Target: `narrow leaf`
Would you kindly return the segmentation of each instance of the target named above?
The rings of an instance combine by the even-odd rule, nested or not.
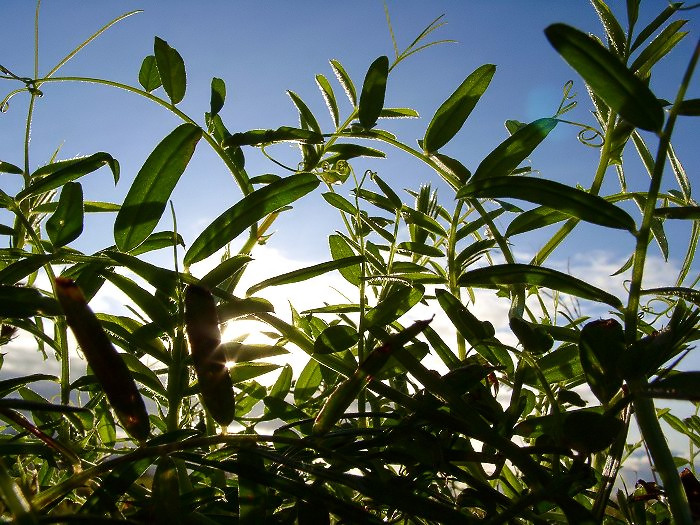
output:
[[[119,180],[120,168],[118,161],[109,154],[104,152],[99,152],[92,155],[51,163],[36,170],[31,176],[33,182],[16,196],[17,200],[21,200],[30,195],[37,195],[62,186],[66,183],[72,181],[96,170],[105,165],[109,166],[113,174],[115,183]]]
[[[186,123],[178,127],[160,142],[149,156],[138,173],[127,194],[115,220],[114,237],[118,248],[122,251],[130,251],[146,240],[156,227],[165,209],[167,201],[190,160],[194,152],[195,147],[202,134],[201,127]]]
[[[2,161],[0,161],[0,173],[20,174],[24,173],[22,169],[10,163]]]
[[[287,93],[296,107],[299,113],[302,128],[306,129],[307,127],[316,133],[321,134],[321,129],[316,118],[306,104],[297,93],[287,89]]]
[[[472,177],[471,182],[484,178],[509,175],[524,160],[528,157],[558,123],[558,119],[544,118],[535,121],[523,127],[504,141],[491,152],[480,164]]]
[[[337,79],[341,85],[353,107],[357,106],[356,89],[350,77],[345,70],[339,60],[331,59],[330,64]]]
[[[633,233],[636,231],[636,225],[633,218],[622,209],[608,202],[603,198],[569,186],[553,181],[528,177],[497,177],[478,180],[474,177],[468,184],[458,191],[457,198],[512,198],[524,200],[552,208],[584,221],[608,227],[627,230]]]
[[[252,286],[247,290],[246,295],[250,295],[264,288],[271,286],[275,286],[299,282],[313,278],[322,275],[331,271],[359,264],[364,258],[360,256],[353,256],[326,262],[282,274],[263,281]]]
[[[436,151],[449,142],[461,128],[488,86],[496,70],[496,65],[486,64],[479,67],[467,77],[457,89],[437,110],[428,127],[423,140],[423,147],[426,152],[432,152]]]
[[[214,77],[211,82],[210,111],[210,116],[213,117],[217,115],[224,105],[226,94],[226,88],[224,80]]]
[[[279,142],[291,142],[305,144],[323,144],[323,136],[316,132],[311,130],[283,126],[274,130],[270,129],[260,129],[239,133],[235,133],[227,137],[223,142],[223,146],[228,148],[249,145],[257,146],[263,144],[269,144]]]
[[[387,56],[380,56],[371,64],[365,77],[359,103],[358,112],[358,118],[362,126],[367,129],[374,127],[384,105],[384,101],[389,67],[389,61]]]
[[[332,88],[329,82],[325,76],[319,73],[315,78],[324,100],[331,116],[334,126],[339,126],[339,112],[336,99]]]
[[[621,308],[622,304],[618,298],[579,279],[555,270],[526,264],[500,264],[469,271],[460,277],[458,283],[463,286],[491,286],[517,284],[524,284],[532,286],[542,286],[579,297],[608,304],[616,308]]]
[[[564,24],[552,24],[544,31],[550,42],[568,63],[580,74],[595,93],[609,106],[626,120],[639,128],[651,131],[659,131],[663,125],[664,115],[661,105],[650,89],[615,56],[594,39],[582,32]]]
[[[418,285],[414,287],[402,286],[396,288],[388,294],[381,302],[371,309],[365,315],[365,328],[385,326],[396,320],[407,312],[423,298],[424,290],[422,286]]]
[[[213,254],[257,221],[280,208],[288,205],[315,189],[320,183],[317,177],[311,173],[301,173],[281,179],[251,193],[223,213],[208,226],[202,232],[192,244],[184,256],[184,264],[188,266]]]

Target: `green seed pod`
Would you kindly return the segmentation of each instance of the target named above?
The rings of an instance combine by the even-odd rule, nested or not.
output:
[[[192,358],[199,385],[203,403],[207,411],[218,424],[225,427],[233,421],[235,414],[235,400],[232,381],[226,363],[226,358],[224,348],[221,344],[221,338],[215,300],[209,290],[201,286],[195,285],[189,285],[185,292],[185,320]]]
[[[162,456],[158,461],[153,480],[152,493],[151,497],[153,502],[153,522],[157,524],[175,525],[182,522],[181,515],[182,510],[181,507],[178,474],[176,465],[172,458],[168,456]]]
[[[112,408],[126,431],[133,437],[140,441],[144,441],[148,438],[150,431],[149,417],[143,400],[137,388],[131,373],[108,338],[99,321],[88,305],[82,292],[72,279],[58,277],[56,281],[56,295],[66,317],[67,324],[71,328],[90,367],[101,385]]]

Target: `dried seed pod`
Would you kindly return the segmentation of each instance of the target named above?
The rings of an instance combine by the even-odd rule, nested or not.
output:
[[[225,427],[233,421],[235,413],[235,400],[232,381],[227,367],[224,349],[221,343],[221,338],[215,301],[208,289],[197,285],[189,285],[185,292],[185,320],[192,358],[199,385],[203,403],[207,411],[218,424]]]
[[[73,332],[89,365],[104,391],[121,424],[130,435],[140,441],[146,440],[150,432],[149,417],[143,400],[137,388],[131,373],[104,331],[99,321],[88,305],[82,292],[72,279],[58,277],[56,281],[56,295],[66,317],[67,323]]]

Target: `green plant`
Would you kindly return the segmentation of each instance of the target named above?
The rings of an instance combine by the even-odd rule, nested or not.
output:
[[[443,23],[436,18],[405,50],[399,51],[387,12],[395,53],[372,61],[359,89],[337,59],[330,64],[353,109],[342,119],[332,83],[323,74],[315,77],[335,128],[327,132],[297,93],[288,92],[299,115],[298,125],[230,133],[219,114],[227,97],[224,80],[212,79],[210,107],[202,126],[178,108],[186,93],[185,61],[170,44],[156,37],[153,54],[142,61],[138,88],[104,79],[55,76],[63,63],[125,14],[100,30],[44,76],[22,77],[2,67],[2,78],[22,84],[0,104],[25,91],[29,97],[23,167],[2,161],[1,171],[22,176],[23,188],[13,196],[1,191],[0,204],[15,220],[0,229],[11,245],[0,250],[3,342],[17,330],[27,331],[62,360],[60,377],[35,374],[2,380],[0,489],[3,517],[21,523],[85,521],[101,522],[380,523],[600,523],[692,522],[698,495],[683,485],[657,419],[663,418],[698,444],[697,415],[684,421],[654,406],[655,397],[698,401],[698,372],[675,370],[698,334],[697,280],[687,284],[697,242],[700,213],[670,139],[679,115],[697,116],[698,101],[685,96],[698,56],[697,47],[672,103],[659,99],[647,86],[655,64],[683,38],[680,4],[670,4],[650,25],[635,33],[639,1],[627,1],[627,31],[602,0],[593,0],[608,45],[562,23],[544,31],[554,47],[587,83],[595,112],[592,126],[562,119],[575,105],[568,82],[556,113],[529,123],[507,120],[508,137],[471,170],[440,151],[460,130],[494,77],[496,66],[487,63],[473,71],[436,111],[416,149],[379,126],[384,118],[417,118],[414,109],[384,107],[386,87],[394,67],[412,54],[440,42],[428,39]],[[35,101],[52,82],[88,82],[122,89],[162,106],[184,121],[155,146],[120,204],[84,200],[80,178],[106,165],[119,179],[119,162],[106,151],[29,170],[29,134]],[[322,199],[339,212],[346,230],[329,234],[330,260],[280,274],[240,291],[241,276],[252,262],[250,253],[289,206],[323,186]],[[155,231],[181,175],[202,140],[214,149],[244,195],[200,232],[185,251],[173,217],[173,231]],[[637,245],[622,271],[632,269],[626,300],[544,263],[580,222],[627,232]],[[558,125],[574,125],[600,138],[599,162],[588,190],[537,177],[524,162]],[[282,318],[257,291],[304,280],[337,270],[357,293],[343,304],[326,304]],[[374,171],[354,172],[357,157],[380,158],[390,153],[406,154],[432,169],[455,195],[441,203],[430,183],[410,191],[411,205]],[[665,220],[691,220],[692,230],[680,276],[664,288],[643,288],[644,263],[652,239],[666,256]],[[628,429],[634,413],[663,488],[646,482],[633,494],[610,495],[628,449]],[[491,289],[510,302],[508,323],[519,344],[507,344],[469,308],[479,288]],[[83,234],[84,212],[115,211],[114,244],[90,256],[68,246]],[[221,341],[219,323],[246,317],[266,323],[277,342],[266,345]],[[143,314],[127,316],[91,312],[86,305],[107,281],[122,291]],[[512,248],[517,235],[559,223],[560,227],[527,264],[518,261]],[[629,192],[622,158],[631,140],[652,180],[646,192]],[[420,303],[449,319],[456,336],[438,332],[427,319],[404,327],[404,316]],[[244,160],[249,147],[257,148],[287,175],[247,176]],[[93,372],[70,380],[68,326],[74,332]],[[301,374],[259,361],[294,348],[309,355]],[[592,320],[567,307],[560,294],[581,298],[609,310],[610,319]],[[297,143],[301,157],[297,167],[288,167],[271,152],[276,143]],[[60,404],[51,404],[28,386],[48,379],[60,383]],[[173,270],[144,260],[144,253],[172,248]],[[204,276],[193,275],[191,266],[224,250],[222,261]],[[618,175],[619,193],[599,195],[610,165]],[[668,158],[679,189],[660,191]],[[660,143],[654,157],[640,129],[657,134]],[[257,381],[259,374],[281,368],[272,386]],[[659,312],[639,306],[644,295],[664,306]],[[444,375],[426,367],[428,355],[442,361]],[[122,363],[111,377],[101,365],[116,358]],[[573,389],[582,385],[598,400],[587,402]],[[231,254],[230,243],[248,232],[239,253]],[[152,285],[153,294],[125,274],[127,270]],[[619,203],[636,203],[641,213],[636,219]],[[536,204],[526,212],[503,198]],[[515,216],[503,232],[494,219]],[[142,417],[143,397],[149,406],[148,429]],[[364,145],[366,138],[378,142],[385,150]],[[225,374],[224,357],[236,364]],[[232,420],[243,430],[225,431]]]

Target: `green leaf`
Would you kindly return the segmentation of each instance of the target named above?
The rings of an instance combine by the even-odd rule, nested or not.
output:
[[[248,344],[233,341],[222,343],[221,345],[227,357],[227,361],[235,363],[240,363],[253,361],[264,358],[288,354],[290,352],[283,347],[275,345],[255,344]]]
[[[682,101],[679,108],[679,115],[692,116],[700,116],[700,98],[693,99],[687,99]]]
[[[639,128],[651,131],[660,131],[664,120],[664,114],[660,103],[643,81],[636,76],[615,56],[594,39],[582,32],[564,24],[552,24],[544,31],[551,44],[574,69],[581,75],[592,90],[599,97],[610,107],[626,120]]]
[[[379,118],[390,119],[418,118],[420,117],[419,113],[415,110],[411,108],[383,108],[380,113]]]
[[[205,276],[201,278],[201,284],[211,289],[216,287],[223,283],[229,279],[240,274],[252,259],[252,257],[248,255],[236,255],[225,260],[208,272]]]
[[[63,185],[56,210],[52,216],[47,220],[45,225],[47,233],[54,247],[59,247],[64,246],[76,239],[80,236],[83,230],[83,193],[80,183],[74,182],[69,182]]]
[[[496,65],[486,64],[479,67],[467,77],[457,89],[437,110],[428,127],[423,140],[423,149],[427,152],[433,152],[438,150],[450,141],[462,127],[468,117],[487,88],[496,70]]]
[[[662,12],[639,33],[630,47],[630,53],[634,52],[638,47],[642,44],[678,10],[684,4],[681,2],[672,2]]]
[[[2,161],[0,161],[0,173],[4,173],[17,174],[21,175],[24,171],[22,169],[10,163]]]
[[[156,89],[162,85],[156,62],[156,57],[152,55],[144,57],[139,73],[139,77],[138,77],[140,85],[149,93]]]
[[[13,285],[17,283],[26,277],[36,272],[44,266],[50,263],[54,256],[50,254],[30,254],[6,266],[0,270],[0,283],[4,284]]]
[[[182,500],[180,494],[180,485],[177,466],[175,461],[168,455],[159,457],[153,479],[151,498],[153,507],[153,514],[156,525],[175,524],[181,523],[182,511]]]
[[[355,252],[345,239],[342,236],[335,234],[329,236],[329,244],[331,254],[334,260],[340,260],[355,256]],[[339,269],[339,271],[344,278],[350,283],[356,286],[360,285],[362,272],[361,263],[353,266],[347,266]]]
[[[86,213],[94,213],[117,212],[120,210],[121,206],[118,204],[100,201],[83,201],[83,211]],[[32,208],[31,213],[51,213],[55,212],[58,206],[58,202],[48,202],[50,203],[45,203]]]
[[[140,245],[153,232],[163,213],[170,195],[193,155],[195,147],[202,135],[202,130],[197,126],[187,123],[179,126],[159,143],[147,159],[134,180],[115,219],[114,236],[118,248],[122,251],[130,251]]]
[[[422,255],[432,257],[444,257],[445,255],[441,249],[433,246],[422,243],[408,241],[399,243],[396,248],[401,253]]]
[[[568,386],[574,386],[583,382],[583,372],[580,361],[578,347],[574,345],[563,345],[537,359],[537,366],[545,379],[549,384],[562,383]],[[524,368],[523,382],[528,385],[535,387],[541,387],[539,376],[534,369],[528,365]]]
[[[286,364],[283,368],[274,384],[270,390],[269,396],[280,399],[284,399],[289,392],[292,383],[293,371],[290,365]]]
[[[462,275],[457,283],[463,286],[491,286],[517,284],[524,284],[532,286],[542,286],[582,298],[605,303],[617,308],[622,308],[622,303],[618,298],[581,280],[564,273],[548,268],[524,264],[500,264],[469,271]]]
[[[218,114],[224,105],[226,94],[226,88],[224,80],[214,77],[211,82],[210,109],[210,115],[212,118]]]
[[[329,82],[325,76],[321,74],[318,74],[314,77],[319,88],[331,116],[334,126],[338,127],[339,123],[339,112],[336,99],[332,88]]]
[[[186,75],[184,62],[180,54],[165,41],[155,36],[154,45],[154,54],[160,77],[163,87],[174,106],[184,98],[186,87]]]
[[[414,287],[400,286],[394,289],[378,304],[365,313],[365,327],[368,328],[384,326],[389,324],[396,320],[407,312],[424,297],[424,289],[422,286],[418,285]]]
[[[227,148],[248,145],[254,145],[269,144],[279,142],[291,142],[305,144],[323,144],[323,136],[315,131],[290,127],[286,126],[282,126],[274,130],[270,129],[258,129],[240,133],[235,133],[226,138],[223,142],[223,146]]]
[[[392,188],[377,175],[373,173],[372,180],[378,185],[380,189],[393,205],[395,209],[400,209],[402,206],[402,202],[400,197],[394,192]]]
[[[168,310],[163,302],[157,297],[152,295],[131,279],[113,271],[104,271],[103,276],[123,292],[153,321],[165,331],[172,325],[171,319],[172,315]]]
[[[624,334],[621,326],[615,319],[605,319],[588,322],[580,332],[579,344],[580,360],[586,379],[592,391],[603,404],[609,403],[622,386],[623,379],[618,364],[626,348]]]
[[[322,197],[332,206],[353,216],[357,215],[357,208],[345,198],[338,194],[333,192],[327,192],[322,194]]]
[[[359,264],[363,259],[362,255],[349,257],[321,263],[282,274],[265,280],[252,286],[247,290],[246,295],[250,295],[264,288],[271,286],[275,286],[294,283],[304,281],[322,275],[331,271]]]
[[[336,162],[339,160],[347,160],[359,157],[386,158],[386,154],[379,150],[372,148],[355,144],[343,143],[336,143],[326,148],[326,152],[333,153],[333,155],[324,159],[325,161],[332,162]]]
[[[406,223],[414,225],[440,237],[447,237],[447,233],[440,223],[430,216],[415,209],[403,206],[401,210],[402,215]]]
[[[356,345],[359,340],[359,335],[353,327],[345,325],[334,325],[327,328],[319,335],[314,344],[314,353],[320,353],[322,354],[340,352],[351,348]]]
[[[625,52],[625,46],[626,38],[625,33],[609,7],[603,0],[592,0],[593,7],[596,11],[605,31],[609,45],[615,52],[618,57],[623,57]]]
[[[341,85],[353,107],[357,106],[356,89],[351,79],[339,61],[331,58],[330,63],[331,67],[338,81]]]
[[[699,306],[700,306],[700,291],[695,289],[684,287],[660,287],[656,288],[643,289],[639,292],[643,295],[656,295],[677,297],[691,302]]]
[[[636,226],[634,220],[627,212],[602,198],[572,187],[553,181],[530,177],[497,177],[478,180],[474,177],[469,183],[457,192],[456,198],[512,198],[524,200],[552,208],[576,218],[595,224],[613,228],[623,229],[636,233]]]
[[[498,177],[508,175],[524,160],[528,157],[558,123],[558,119],[544,118],[535,121],[523,127],[500,144],[481,162],[470,181],[473,182],[482,178]]]
[[[675,47],[688,33],[679,31],[687,22],[687,20],[677,20],[670,24],[644,49],[640,53],[630,66],[630,70],[643,78],[648,75],[652,67]]]
[[[508,237],[534,230],[568,219],[571,216],[556,209],[552,209],[545,206],[541,206],[517,215],[516,217],[509,225],[504,236]]]
[[[104,253],[116,263],[125,267],[137,274],[158,290],[162,292],[167,296],[173,294],[180,278],[176,272],[149,263],[131,255],[112,250],[106,250]]]
[[[287,90],[287,95],[291,98],[299,113],[302,128],[306,129],[307,127],[318,134],[322,133],[318,122],[311,111],[301,98],[294,92],[290,90]]]
[[[184,264],[188,266],[213,254],[257,221],[277,210],[292,203],[315,189],[321,183],[313,173],[300,173],[281,179],[251,193],[223,213],[208,226],[202,232],[192,244],[184,256]]]
[[[367,129],[374,127],[383,107],[386,89],[386,85],[389,69],[389,61],[387,56],[380,56],[371,64],[365,77],[359,103],[358,112],[358,118],[362,126]]]
[[[235,384],[254,378],[280,368],[281,365],[271,363],[259,362],[250,362],[237,364],[230,371],[232,382]]]
[[[294,399],[297,406],[309,400],[318,389],[321,383],[322,379],[320,364],[314,359],[310,359],[302,370],[296,383],[294,389]]]
[[[104,152],[99,152],[92,155],[51,163],[36,170],[32,175],[32,183],[16,195],[17,200],[21,200],[28,196],[41,194],[60,187],[67,183],[94,171],[105,165],[109,166],[113,174],[115,183],[119,180],[120,168],[118,161],[109,154]]]
[[[33,288],[16,286],[0,285],[0,317],[13,318],[18,318],[31,317],[39,314],[51,316],[52,315],[60,315],[62,312],[59,305],[53,298],[44,296],[37,290]]]

